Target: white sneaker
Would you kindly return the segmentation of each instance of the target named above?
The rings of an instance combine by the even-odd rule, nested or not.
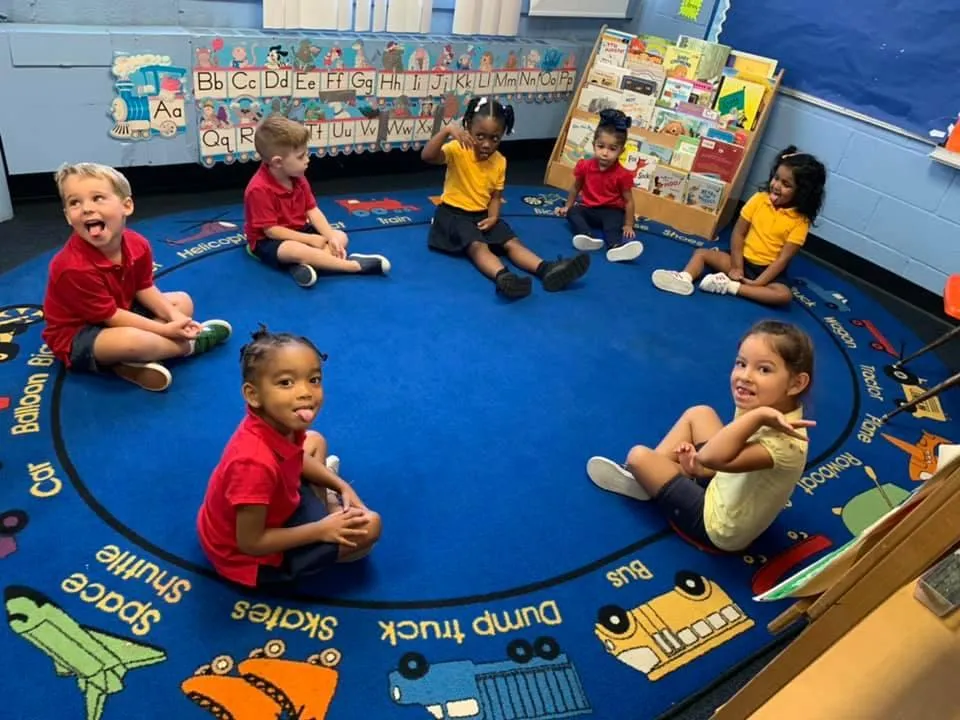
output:
[[[630,473],[622,466],[606,458],[595,456],[589,459],[586,467],[587,473],[593,483],[602,489],[641,501],[649,500],[649,495]]]
[[[169,370],[161,364],[156,362],[141,363],[137,362],[124,362],[116,365],[111,368],[116,375],[148,391],[157,392],[165,391],[172,384],[172,376]]]
[[[634,260],[642,254],[644,250],[644,244],[638,240],[631,240],[608,250],[606,254],[606,259],[610,262],[626,262]]]
[[[651,278],[653,283],[658,289],[680,295],[691,295],[694,291],[694,287],[691,276],[685,272],[680,272],[660,269],[654,271]]]
[[[602,248],[604,244],[602,240],[596,239],[587,235],[577,234],[572,239],[573,246],[580,251],[593,251]]]
[[[340,466],[340,458],[336,455],[328,455],[325,462],[325,465],[330,471],[339,476]]]
[[[716,294],[727,294],[731,280],[727,275],[721,272],[705,275],[698,286],[703,291]]]

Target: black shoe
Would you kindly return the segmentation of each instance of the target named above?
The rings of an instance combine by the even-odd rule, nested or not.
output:
[[[495,280],[497,292],[511,299],[518,299],[529,296],[532,291],[532,280],[528,277],[520,277],[508,271],[500,273]]]
[[[297,264],[289,268],[289,272],[291,276],[298,285],[303,288],[308,288],[313,286],[317,281],[317,274],[314,268],[305,264]]]
[[[545,290],[549,292],[555,292],[563,289],[586,273],[590,265],[590,256],[582,253],[571,258],[563,259],[548,263],[548,267],[541,278]]]
[[[391,264],[387,258],[378,254],[367,254],[353,253],[346,258],[349,260],[355,261],[360,265],[361,269],[360,274],[374,274],[387,275],[391,269]]]

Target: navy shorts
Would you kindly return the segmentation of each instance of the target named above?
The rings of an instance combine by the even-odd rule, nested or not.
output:
[[[107,326],[101,325],[84,325],[75,335],[72,342],[70,353],[70,370],[92,373],[100,373],[103,369],[96,361],[94,354],[94,347],[97,336]],[[142,305],[135,301],[129,310],[145,317],[153,318],[153,314]]]
[[[502,246],[510,240],[515,238],[516,234],[504,220],[499,219],[493,227],[486,231],[481,231],[476,224],[487,217],[487,210],[476,212],[463,210],[446,204],[442,204],[438,206],[429,231],[428,242],[429,248],[449,253],[463,253],[474,241],[488,245],[494,250],[502,250]]]
[[[248,245],[248,252],[265,264],[274,268],[283,269],[296,264],[297,263],[287,263],[280,260],[278,256],[278,250],[283,241],[264,237],[258,241],[255,248],[250,250]],[[312,225],[308,224],[299,230],[304,233],[318,234],[315,228]]]
[[[744,276],[750,280],[754,280],[757,278],[766,270],[767,266],[758,265],[749,261],[744,258],[743,263],[743,268]],[[776,283],[786,283],[785,273],[781,273],[781,274],[772,279],[768,284],[769,285]]]
[[[260,565],[258,569],[257,587],[273,589],[296,585],[299,580],[309,578],[319,573],[336,563],[339,551],[339,545],[334,543],[319,542],[290,549],[283,553],[283,560],[279,567]],[[283,527],[292,527],[306,524],[321,520],[328,515],[326,503],[315,494],[313,484],[303,481],[300,488],[300,504]]]
[[[706,532],[704,518],[705,492],[711,479],[693,479],[679,473],[661,488],[654,500],[661,511],[683,535],[708,548],[716,548]],[[698,451],[706,443],[700,443],[696,446]]]

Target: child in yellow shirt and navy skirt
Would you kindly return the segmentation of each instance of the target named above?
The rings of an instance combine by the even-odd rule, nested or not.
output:
[[[519,276],[507,269],[500,257],[506,257],[518,268],[539,278],[547,291],[561,291],[586,273],[590,263],[589,256],[582,253],[568,259],[546,262],[522,244],[512,229],[500,216],[507,164],[506,159],[497,149],[503,136],[512,132],[514,117],[512,108],[488,97],[473,97],[468,105],[463,118],[463,126],[450,125],[445,127],[430,140],[421,153],[423,160],[433,164],[445,164],[447,168],[442,197],[430,229],[428,245],[431,249],[452,254],[466,254],[480,271],[495,282],[497,292],[511,299],[526,297],[533,291],[531,277]]]

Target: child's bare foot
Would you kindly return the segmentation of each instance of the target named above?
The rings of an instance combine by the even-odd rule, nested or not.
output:
[[[118,376],[148,391],[159,392],[166,390],[172,384],[172,376],[168,369],[156,362],[141,363],[130,362],[118,364],[112,367],[113,372]]]

